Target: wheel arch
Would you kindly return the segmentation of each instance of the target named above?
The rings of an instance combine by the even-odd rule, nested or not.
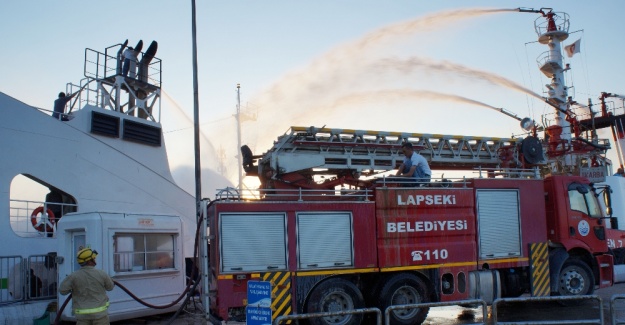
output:
[[[599,267],[595,259],[590,252],[580,247],[575,247],[568,251],[563,248],[557,248],[550,251],[549,256],[551,291],[553,292],[557,291],[558,285],[558,277],[566,261],[571,258],[575,258],[588,265],[593,274],[595,285],[598,284],[599,278]]]

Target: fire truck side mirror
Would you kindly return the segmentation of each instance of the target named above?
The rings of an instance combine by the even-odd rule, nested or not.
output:
[[[608,185],[603,192],[603,197],[606,209],[606,212],[607,216],[611,218],[613,213],[611,205],[611,189]]]

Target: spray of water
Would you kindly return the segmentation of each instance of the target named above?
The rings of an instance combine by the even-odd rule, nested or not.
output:
[[[437,28],[448,28],[452,23],[467,19],[507,12],[516,11],[516,9],[464,9],[437,13],[412,20],[391,25],[374,31],[355,41],[339,47],[318,58],[302,70],[285,75],[266,90],[250,99],[261,109],[255,127],[259,129],[272,130],[286,130],[289,126],[303,123],[307,124],[311,123],[310,117],[315,114],[317,108],[330,104],[348,93],[352,93],[355,89],[370,88],[374,84],[378,85],[378,81],[369,69],[370,55],[374,54],[375,50],[385,47],[390,41],[402,41],[418,32],[428,31]],[[266,132],[259,137],[251,140],[266,144],[275,138],[276,134]]]
[[[191,167],[194,163],[193,151],[194,153],[193,138],[191,135],[180,134],[186,132],[176,132],[176,134],[169,134],[167,139],[171,139],[173,135],[177,141],[181,136],[185,139],[181,141],[168,142],[171,146],[168,147],[169,159],[172,166],[177,166],[171,171],[177,183],[189,193],[195,193],[195,169]],[[200,132],[200,138],[202,177],[201,189],[204,194],[210,196],[214,194],[216,189],[225,188],[233,184],[216,172],[219,167],[217,151],[207,136],[202,132]],[[175,110],[169,110],[175,115],[175,119],[182,123],[182,127],[179,131],[183,130],[192,133],[194,123],[191,119],[173,98],[163,91],[162,93],[164,100]]]
[[[176,101],[166,92],[162,91],[161,93],[166,101],[168,101],[178,114],[184,121],[184,123],[191,127],[195,124],[193,121],[186,113]],[[207,136],[202,132],[200,130],[201,143],[201,147],[207,150],[208,155],[212,157],[216,157],[216,151],[214,146]]]
[[[504,115],[513,116],[513,115],[500,108],[472,99],[461,96],[431,91],[407,89],[397,89],[395,90],[382,90],[352,94],[341,98],[336,101],[331,105],[326,108],[328,112],[342,107],[366,104],[375,101],[380,101],[385,102],[397,100],[436,100],[461,103],[462,104],[468,104],[491,109],[498,112],[505,112]],[[518,120],[515,116],[514,118]]]
[[[501,86],[527,94],[543,101],[543,97],[511,80],[493,73],[470,68],[462,65],[446,61],[435,61],[431,59],[422,57],[412,57],[408,59],[389,58],[383,59],[373,64],[372,67],[381,73],[386,73],[393,71],[406,74],[414,72],[417,69],[427,70],[440,73],[451,73],[458,76],[463,76],[475,79],[479,79],[488,82],[492,84]]]
[[[482,9],[477,8],[473,9],[468,9],[447,11],[425,16],[417,19],[390,25],[377,30],[366,35],[361,39],[357,41],[347,49],[354,51],[363,51],[376,46],[385,41],[397,37],[401,37],[428,30],[443,27],[451,23],[464,19],[493,14],[511,12],[518,12],[518,9]]]
[[[400,43],[417,33],[449,27],[462,20],[515,11],[517,9],[464,9],[438,13],[384,27],[367,34],[357,40],[338,47],[321,56],[299,71],[288,73],[264,91],[249,98],[259,109],[258,117],[252,128],[256,130],[262,130],[257,137],[246,136],[245,129],[250,125],[243,125],[243,142],[251,145],[255,144],[264,149],[278,136],[277,132],[293,125],[314,125],[320,121],[325,122],[332,118],[333,113],[327,108],[345,105],[347,101],[356,99],[360,95],[344,96],[351,93],[366,91],[378,92],[381,87],[388,88],[388,84],[379,78],[380,73],[371,68],[370,63],[380,57],[380,52],[387,51],[390,43],[396,42]],[[420,92],[421,96],[450,100],[484,106],[489,105],[458,96]],[[237,149],[232,136],[229,140],[223,136],[220,140],[225,148]],[[387,62],[382,62],[389,73],[398,76],[397,70]],[[214,130],[220,135],[231,134],[232,130],[224,127],[220,130]],[[489,80],[494,83],[496,78],[484,76],[485,80]],[[468,73],[469,69],[459,70]],[[394,96],[400,96],[401,91]]]

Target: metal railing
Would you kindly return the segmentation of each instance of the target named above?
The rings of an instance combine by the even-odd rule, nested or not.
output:
[[[336,316],[340,316],[356,314],[375,313],[376,315],[376,325],[382,325],[382,318],[380,309],[376,308],[364,308],[362,309],[358,309],[335,312],[311,313],[304,314],[290,315],[285,315],[277,317],[273,322],[273,325],[279,325],[281,322],[291,320],[301,320],[305,319],[325,317]]]
[[[12,230],[19,236],[24,237],[52,237],[56,226],[56,221],[65,213],[72,211],[76,211],[77,205],[73,204],[41,201],[17,200],[10,200],[10,210],[9,217]],[[42,224],[41,231],[37,230],[33,224],[33,218],[35,218],[35,224]],[[57,214],[53,217],[48,215],[48,210],[57,210]],[[40,207],[42,207],[42,212],[33,217],[33,212]]]
[[[385,309],[384,316],[385,324],[391,324],[390,313],[395,310],[410,309],[437,307],[453,306],[460,305],[471,305],[478,304],[482,305],[482,323],[472,323],[475,324],[486,324],[488,317],[487,305],[485,301],[480,299],[473,300],[460,301],[438,302],[434,302],[413,304],[403,305],[396,305],[390,306]]]
[[[258,199],[292,201],[337,200],[362,201],[368,201],[373,199],[373,191],[368,189],[348,189],[342,188],[329,190],[305,189],[246,189],[240,192],[237,188],[228,187],[228,188],[217,190],[216,199],[239,201],[240,200],[258,200]]]
[[[556,325],[591,324],[604,324],[604,315],[602,307],[602,299],[596,295],[584,295],[582,296],[567,296],[545,297],[532,297],[510,298],[499,298],[494,301],[492,305],[492,309],[493,325],[526,325],[533,324],[537,325],[542,324]],[[525,304],[535,302],[567,302],[580,303],[586,301],[596,301],[598,305],[599,318],[583,319],[576,318],[574,319],[546,320],[536,320],[520,321],[502,322],[498,320],[498,306],[502,303],[520,303]]]
[[[22,301],[48,299],[55,298],[57,293],[57,286],[58,272],[55,261],[56,254],[52,253],[40,255],[32,255],[25,258],[21,256],[0,256],[0,305]]]
[[[25,298],[24,290],[25,290],[22,274],[24,274],[24,266],[21,256],[5,256],[0,258],[0,304],[24,300]]]
[[[58,269],[55,262],[56,254],[37,255],[32,255],[27,258],[27,267],[24,274],[26,275],[27,283],[26,297],[31,300],[40,299],[48,299],[56,297],[58,284],[57,285],[58,273]]]
[[[610,306],[611,324],[614,325],[620,325],[625,324],[625,320],[623,319],[618,319],[617,316],[617,311],[616,307],[617,303],[617,300],[625,300],[625,294],[616,294],[611,297],[610,302]]]

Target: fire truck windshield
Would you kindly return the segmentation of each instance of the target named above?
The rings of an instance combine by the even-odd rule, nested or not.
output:
[[[602,217],[602,213],[598,202],[594,192],[592,190],[588,185],[577,183],[571,183],[568,188],[568,193],[571,210],[579,211],[589,216],[589,217],[600,218]]]

